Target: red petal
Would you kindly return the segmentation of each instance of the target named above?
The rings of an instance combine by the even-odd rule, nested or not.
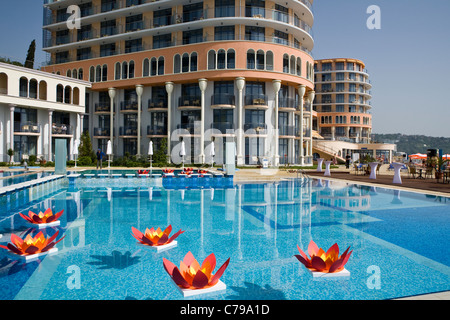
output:
[[[195,259],[195,258],[191,252],[189,251],[185,256],[183,260],[184,263],[188,266],[192,265],[191,264]]]
[[[198,289],[204,288],[207,284],[208,285],[209,280],[207,276],[201,271],[198,271],[193,279],[192,284],[192,286]]]
[[[55,219],[58,220],[62,215],[64,211],[64,209],[62,210],[55,215]]]
[[[47,214],[52,212],[52,210],[53,209],[49,208],[45,210],[44,215],[48,215]]]
[[[170,235],[170,234],[172,231],[172,227],[170,224],[164,231],[163,233],[165,234]]]
[[[338,270],[343,267],[343,259],[341,259],[343,258],[339,259],[332,264],[329,269],[329,273],[333,273],[337,271]]]
[[[313,257],[319,250],[318,246],[317,246],[313,240],[311,240],[309,245],[308,248],[308,253],[310,257]]]
[[[172,274],[172,278],[176,284],[185,288],[189,288],[190,286],[190,284],[184,279],[179,270],[176,266],[173,270]]]
[[[8,249],[13,252],[17,254],[21,255],[24,253],[12,244],[8,242],[7,247],[1,246],[2,247]]]
[[[41,223],[44,221],[37,215],[35,215],[31,218],[35,221],[32,223]]]
[[[164,268],[169,275],[172,276],[173,271],[176,267],[175,264],[174,264],[170,261],[164,258],[163,259],[163,264]]]
[[[344,260],[343,261],[342,266],[344,266],[348,261],[353,251],[354,250],[350,251],[347,255],[343,256],[340,257]]]
[[[11,242],[15,245],[21,246],[23,243],[23,242],[22,238],[19,237],[14,234],[11,234]]]
[[[162,245],[166,243],[167,243],[168,239],[168,238],[167,234],[163,234],[160,239],[159,239],[157,243],[158,245]]]
[[[180,235],[186,231],[182,231],[181,228],[178,232],[171,237],[170,237],[168,241],[169,243],[173,241]]]
[[[228,259],[219,269],[213,276],[211,279],[210,284],[210,285],[214,285],[218,282],[220,278],[223,274],[227,267],[230,261],[230,258],[228,258]]]
[[[311,261],[312,268],[313,268],[319,271],[323,271],[326,267],[326,263],[320,258],[318,256],[314,256]]]
[[[30,254],[35,254],[38,250],[39,252],[39,248],[31,245],[31,246],[26,249],[25,252],[25,253]]]
[[[326,253],[327,256],[333,252],[336,252],[336,256],[340,255],[339,254],[339,248],[336,242],[334,245],[330,247]]]
[[[206,258],[205,259],[202,264],[201,268],[203,269],[207,260],[208,264],[209,262],[211,272],[215,269],[216,263],[216,259],[214,254],[212,253]]]
[[[53,236],[48,239],[47,243],[49,244],[55,240],[59,233],[59,231],[57,231]],[[59,242],[61,239],[58,241]]]
[[[33,223],[33,220],[30,218],[26,216],[21,213],[19,213],[20,216],[27,221]]]
[[[56,216],[51,216],[47,218],[46,223],[50,223],[56,220]]]
[[[310,268],[312,267],[310,261],[299,255],[294,255],[305,267]]]
[[[132,226],[132,231],[136,238],[139,239],[143,238],[145,236],[140,231],[133,227]]]
[[[299,246],[297,244],[297,248],[302,257],[306,260],[309,260],[305,253],[301,250]]]

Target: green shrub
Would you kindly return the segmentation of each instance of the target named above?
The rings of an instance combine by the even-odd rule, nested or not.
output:
[[[77,164],[81,166],[88,166],[92,165],[92,160],[90,156],[83,156],[79,158],[78,159]]]

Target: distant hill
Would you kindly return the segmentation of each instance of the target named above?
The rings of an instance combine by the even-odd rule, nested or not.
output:
[[[397,152],[406,152],[407,154],[422,153],[426,153],[427,149],[442,149],[444,154],[450,154],[450,138],[440,137],[433,137],[421,135],[406,135],[398,133],[399,134],[372,134],[372,142],[393,143],[397,144]]]

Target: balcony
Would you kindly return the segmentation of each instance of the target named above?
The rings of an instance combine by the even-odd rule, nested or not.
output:
[[[295,99],[291,98],[280,98],[279,101],[279,106],[278,104],[279,109],[297,109],[297,104]]]
[[[295,127],[293,126],[280,126],[279,129],[279,136],[284,136],[295,137]]]
[[[195,123],[182,123],[177,125],[177,129],[182,130],[187,130],[190,135],[197,133],[199,134],[200,133],[199,130],[200,129],[199,126],[196,126]],[[197,131],[199,132],[196,132]]]
[[[98,102],[100,103],[95,103],[95,107],[94,112],[97,113],[110,113],[110,102]]]
[[[125,126],[119,128],[119,136],[124,137],[137,137],[138,133],[138,131],[137,127],[131,126]]]
[[[215,122],[211,124],[211,129],[213,129],[215,131],[220,131],[221,134],[234,134],[234,129],[235,131],[234,124],[235,123],[227,122]]]
[[[137,113],[138,111],[138,102],[136,101],[122,101],[120,104],[120,111],[124,113]]]
[[[256,95],[249,94],[251,95],[246,95],[244,101],[245,107],[257,107],[268,108],[268,99],[266,95],[262,95],[254,94]]]
[[[158,125],[155,125],[151,126],[147,126],[147,136],[167,136],[167,126]]]
[[[211,98],[211,106],[212,108],[223,107],[235,107],[235,97],[234,95],[226,94],[213,94]]]
[[[179,108],[201,108],[201,96],[183,96],[179,98]]]
[[[96,138],[104,137],[104,138],[108,137],[109,139],[110,135],[110,128],[94,128],[93,135]],[[115,130],[113,130],[113,135],[115,134]]]
[[[148,110],[151,111],[155,109],[163,109],[167,110],[168,103],[167,98],[154,98],[148,100]]]
[[[263,123],[245,123],[244,126],[244,130],[245,134],[258,134],[262,135],[267,134],[267,124]]]
[[[40,134],[41,130],[41,128],[40,124],[31,122],[14,122],[14,133],[32,134],[32,135],[36,134]]]
[[[52,135],[72,135],[73,133],[73,127],[70,125],[63,124],[59,124],[57,125],[53,125],[52,128]]]

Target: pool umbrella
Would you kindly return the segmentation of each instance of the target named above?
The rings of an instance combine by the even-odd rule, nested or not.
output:
[[[215,145],[213,141],[211,144],[210,154],[211,156],[211,166],[212,168],[214,163],[215,149]]]
[[[180,156],[182,156],[182,167],[184,170],[184,158],[186,154],[185,143],[186,142],[182,141],[181,144]]]
[[[108,156],[108,168],[110,168],[110,157],[112,154],[112,147],[111,140],[108,140],[107,147],[107,152],[106,152]]]
[[[409,156],[409,158],[414,159],[426,159],[427,157],[427,155],[426,154],[416,153],[418,154],[413,154]]]
[[[151,140],[149,143],[148,155],[150,156],[150,168],[152,167],[152,163],[153,149],[153,143]]]

